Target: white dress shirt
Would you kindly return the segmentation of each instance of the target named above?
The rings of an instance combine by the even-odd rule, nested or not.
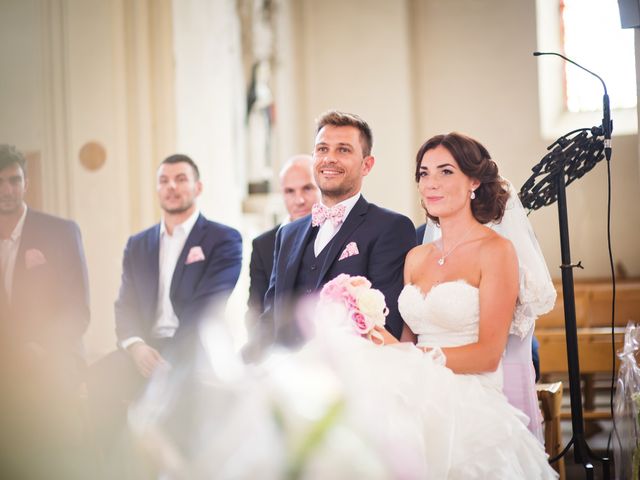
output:
[[[21,238],[24,224],[27,212],[27,206],[23,204],[24,210],[22,215],[8,239],[0,239],[0,272],[2,275],[0,287],[5,289],[8,299],[11,299],[15,266]]]
[[[200,213],[197,209],[185,222],[174,227],[172,235],[168,233],[164,220],[160,223],[158,294],[155,321],[151,334],[154,338],[172,338],[179,326],[179,320],[174,311],[170,296],[171,283],[179,257]],[[124,350],[134,343],[144,341],[139,337],[131,337],[121,341],[121,345]]]
[[[320,253],[338,232],[344,223],[344,222],[335,227],[331,221],[327,219],[319,228],[314,244],[314,253],[317,258]],[[345,220],[354,206],[360,198],[361,194],[359,191],[357,194],[335,205],[345,205]]]

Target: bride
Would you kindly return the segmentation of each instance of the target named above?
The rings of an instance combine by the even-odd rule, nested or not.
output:
[[[519,291],[518,259],[513,244],[482,224],[500,221],[509,195],[487,150],[475,140],[457,133],[432,137],[417,151],[416,178],[427,215],[441,226],[442,240],[413,248],[405,261],[405,286],[399,298],[399,308],[406,324],[400,342],[379,325],[366,337],[355,335],[344,309],[333,310],[321,301],[315,313],[316,336],[300,352],[274,354],[259,366],[244,367],[225,344],[220,322],[209,325],[211,330],[202,337],[201,353],[191,372],[171,371],[155,379],[139,404],[129,413],[132,426],[149,449],[154,451],[167,478],[286,478],[473,479],[556,478],[540,442],[527,430],[525,416],[509,404],[502,392],[501,362]]]
[[[533,437],[519,427],[519,413],[509,407],[503,394],[501,364],[519,292],[518,258],[512,243],[484,224],[501,222],[509,195],[508,184],[498,176],[498,169],[485,147],[475,140],[459,133],[436,136],[426,141],[417,152],[415,177],[427,216],[441,227],[441,237],[438,241],[418,246],[409,252],[405,261],[405,286],[399,298],[399,309],[406,324],[400,340],[412,343],[458,375],[471,375],[489,396],[482,410],[503,411],[497,416],[499,424],[513,424],[512,436],[504,438],[495,445],[500,451],[495,457],[487,450],[486,464],[503,457],[506,451],[526,445],[532,455],[525,460],[531,461],[537,449]],[[399,343],[396,339],[380,326],[375,328],[386,345]],[[545,461],[537,452],[540,475],[553,475],[550,469],[542,466]],[[492,436],[480,428],[478,442],[488,443],[481,435]],[[514,459],[517,464],[523,460],[516,453]],[[475,426],[466,426],[466,430],[474,430]]]

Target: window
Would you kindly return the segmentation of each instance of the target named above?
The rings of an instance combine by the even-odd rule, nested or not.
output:
[[[537,0],[537,34],[538,50],[561,53],[600,76],[606,83],[611,103],[614,135],[637,133],[637,104],[634,41],[633,29],[621,29],[617,0]],[[597,79],[575,66],[557,57],[537,57],[541,130],[544,138],[554,139],[576,128],[601,125],[602,116],[602,97],[604,92],[600,83]]]
[[[607,86],[612,109],[621,108],[635,108],[637,101],[633,29],[621,29],[617,0],[561,0],[562,36],[564,55],[582,65],[602,77]],[[596,79],[570,64],[565,62],[565,83],[566,107],[569,112],[600,111],[602,107],[601,96],[601,87]]]

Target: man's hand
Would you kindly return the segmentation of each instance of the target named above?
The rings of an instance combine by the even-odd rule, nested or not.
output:
[[[158,351],[143,342],[136,342],[129,346],[127,350],[131,356],[136,367],[142,376],[146,378],[150,377],[153,372],[161,365],[166,365],[167,363],[162,357]]]

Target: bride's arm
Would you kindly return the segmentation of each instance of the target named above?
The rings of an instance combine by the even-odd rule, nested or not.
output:
[[[406,323],[404,323],[401,337],[399,341],[385,329],[382,327],[375,327],[375,328],[384,340],[384,344],[388,345],[391,344],[407,342],[415,344],[417,339],[416,335],[411,330]],[[411,283],[411,273],[413,270],[418,254],[418,250],[420,246],[413,248],[407,255],[405,259],[404,272],[404,284]]]
[[[407,255],[405,259],[404,272],[404,286],[411,282],[412,274],[416,260],[422,255],[422,249],[418,246],[412,249]],[[405,322],[404,322],[400,342],[409,342],[415,344],[418,338]]]
[[[402,343],[407,342],[415,344],[417,339],[416,334],[412,332],[407,324],[403,322],[402,329],[402,333],[399,341],[385,329],[382,327],[375,327],[375,328],[384,340],[384,345],[390,345],[396,343]],[[420,245],[411,249],[404,260],[404,284],[411,283],[411,274],[420,254]]]
[[[512,244],[501,236],[496,236],[486,243],[482,248],[479,255],[481,276],[479,288],[479,337],[476,343],[455,347],[442,349],[446,357],[446,366],[457,373],[475,373],[495,371],[500,363],[505,347],[518,293],[518,263],[516,254]]]

